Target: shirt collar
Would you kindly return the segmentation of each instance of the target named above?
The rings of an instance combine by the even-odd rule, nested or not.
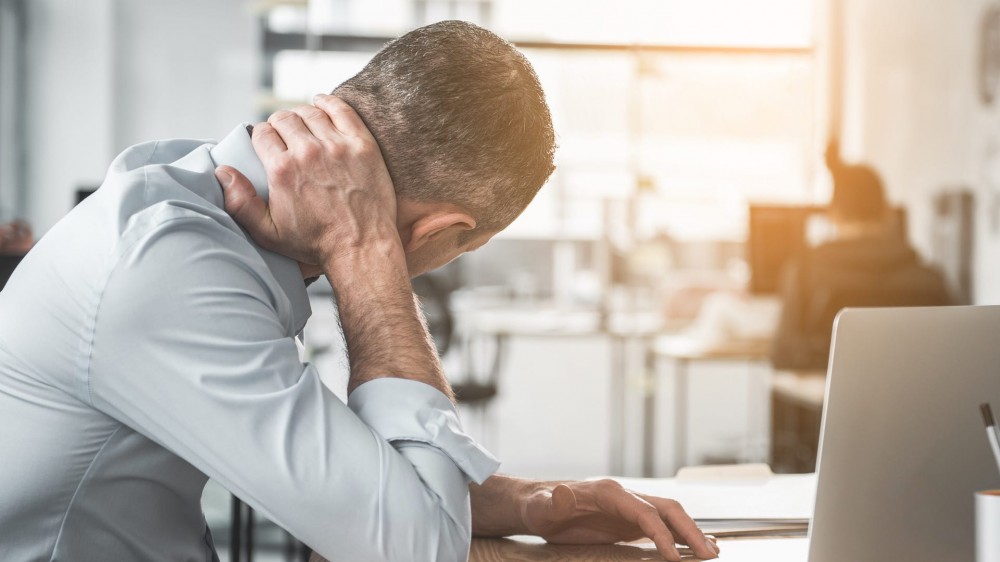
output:
[[[266,201],[268,197],[267,174],[252,145],[248,125],[244,123],[238,126],[209,151],[216,166],[227,165],[239,170],[251,182],[258,194]],[[311,309],[306,288],[298,262],[285,256],[270,251],[254,245],[289,299],[292,309],[295,334],[302,330],[311,313]]]

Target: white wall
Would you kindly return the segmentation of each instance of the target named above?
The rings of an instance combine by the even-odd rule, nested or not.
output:
[[[840,0],[845,2],[847,47],[845,79],[845,155],[875,164],[886,182],[892,199],[908,205],[912,240],[926,256],[930,249],[932,195],[941,189],[966,186],[975,192],[977,210],[975,303],[1000,303],[1000,232],[989,223],[1000,224],[1000,206],[1000,100],[988,108],[980,103],[977,85],[980,16],[988,2],[981,0],[950,2],[935,0]]]
[[[27,216],[37,235],[41,235],[71,207],[75,186],[79,183],[100,181],[112,155],[113,142],[109,125],[112,116],[113,96],[111,80],[114,30],[112,26],[113,0],[38,0],[28,3],[28,36],[27,41],[28,75],[26,108],[27,114]]]
[[[217,138],[227,133],[237,122],[256,118],[254,104],[257,88],[257,33],[249,0],[171,0],[32,0],[28,13],[28,111],[27,218],[40,236],[71,208],[78,185],[99,185],[112,158],[125,147],[144,140],[174,137]]]

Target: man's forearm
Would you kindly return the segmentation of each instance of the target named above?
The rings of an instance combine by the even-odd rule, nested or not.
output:
[[[398,242],[391,240],[379,243],[364,252],[327,260],[323,269],[336,292],[341,324],[344,332],[351,368],[348,390],[350,392],[363,383],[377,378],[392,377],[411,379],[431,385],[441,391],[451,399],[452,395],[410,284],[402,249]]]
[[[493,475],[480,486],[474,483],[469,486],[472,512],[473,537],[498,537],[529,533],[523,521],[523,510],[528,497],[545,489],[547,483],[521,479],[503,475]]]

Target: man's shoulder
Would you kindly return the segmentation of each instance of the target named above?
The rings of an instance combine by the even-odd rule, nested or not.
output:
[[[168,164],[176,161],[200,147],[206,145],[212,145],[216,142],[212,140],[179,138],[173,139],[152,140],[133,145],[125,149],[113,160],[109,170],[109,174],[124,173],[142,168],[146,166]]]
[[[219,235],[236,234],[238,243],[247,244],[246,237],[224,209],[222,189],[214,175],[215,165],[209,151],[215,144],[209,141],[193,139],[170,139],[137,144],[123,151],[112,164],[102,185],[84,208],[74,212],[90,215],[91,222],[116,225],[117,236],[121,239],[139,236],[156,229],[169,230],[176,228],[183,219],[207,219]]]

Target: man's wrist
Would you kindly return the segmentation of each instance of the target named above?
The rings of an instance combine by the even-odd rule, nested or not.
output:
[[[369,241],[362,247],[339,247],[333,244],[327,245],[331,248],[321,256],[319,265],[331,283],[336,287],[335,281],[365,280],[369,282],[390,279],[408,286],[408,277],[405,254],[397,233],[390,236],[383,235]]]
[[[533,533],[526,520],[527,507],[532,500],[541,494],[550,493],[555,484],[548,482],[536,481],[501,475],[494,475],[481,485],[470,484],[473,518],[473,535],[484,537],[498,537]]]

